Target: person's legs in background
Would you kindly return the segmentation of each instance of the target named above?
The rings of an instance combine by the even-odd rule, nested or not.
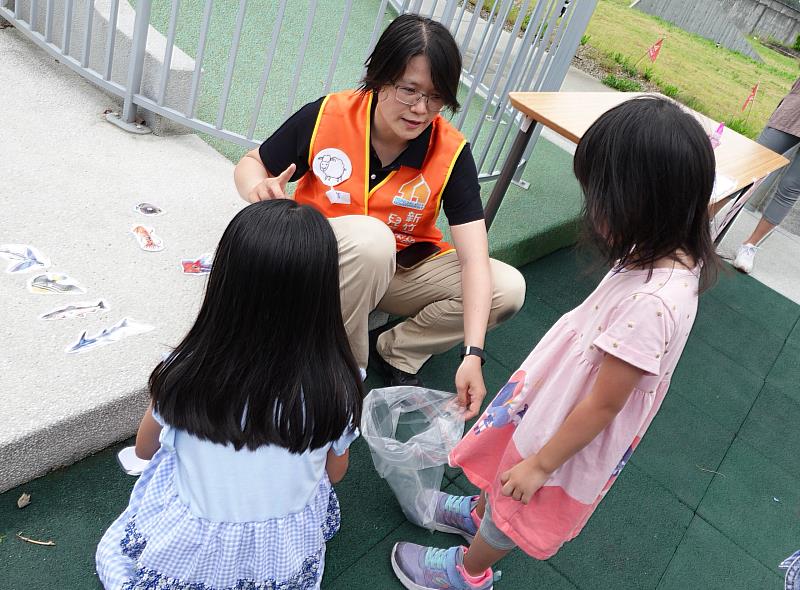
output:
[[[800,159],[795,158],[790,164],[780,181],[774,194],[768,203],[756,227],[751,234],[739,248],[732,265],[746,274],[752,271],[755,255],[761,242],[786,216],[800,195]],[[800,138],[767,126],[762,132],[757,141],[765,147],[782,154],[788,151],[800,142]],[[779,174],[780,170],[772,173]]]

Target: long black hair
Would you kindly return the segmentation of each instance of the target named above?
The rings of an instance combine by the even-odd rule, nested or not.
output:
[[[202,307],[192,328],[169,358],[157,365],[148,382],[154,407],[167,423],[208,441],[253,449],[272,443],[294,452],[319,448],[341,436],[349,425],[359,425],[363,395],[359,371],[348,343],[341,315],[337,242],[329,223],[318,211],[286,199],[257,202],[237,213],[226,229],[217,248]]]
[[[366,72],[361,83],[361,91],[378,91],[385,85],[393,83],[402,76],[410,60],[419,55],[425,56],[429,62],[432,81],[435,89],[440,93],[445,104],[451,112],[455,112],[461,107],[456,97],[461,73],[462,59],[457,44],[448,29],[434,20],[414,14],[404,14],[393,20],[383,32],[371,54],[365,62]]]
[[[585,196],[583,214],[584,238],[598,248],[606,264],[620,268],[635,266],[651,270],[658,259],[674,257],[680,248],[701,267],[701,291],[712,285],[718,273],[719,262],[710,233],[708,207],[715,176],[715,158],[708,136],[695,118],[670,101],[656,97],[642,97],[627,101],[605,113],[594,122],[578,144],[574,159],[574,171]]]

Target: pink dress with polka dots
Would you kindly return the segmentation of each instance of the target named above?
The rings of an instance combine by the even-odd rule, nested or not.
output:
[[[450,465],[461,467],[469,479],[488,494],[494,523],[525,552],[538,559],[548,559],[580,532],[638,444],[661,405],[695,319],[698,299],[698,271],[666,268],[654,270],[649,280],[647,271],[609,272],[585,302],[561,318],[547,333],[450,455]],[[590,393],[605,353],[613,355],[645,372],[623,409],[603,432],[559,468],[527,505],[501,495],[500,474],[541,449],[557,431],[574,407]]]

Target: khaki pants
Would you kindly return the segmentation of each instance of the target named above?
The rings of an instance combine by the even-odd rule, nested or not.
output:
[[[408,318],[379,336],[376,349],[388,363],[401,370],[415,374],[432,355],[443,352],[463,341],[463,308],[460,264],[454,251],[428,261],[411,270],[395,270],[395,240],[390,228],[373,217],[356,215],[329,219],[339,245],[340,287],[343,318],[353,353],[360,367],[366,368],[369,354],[368,337],[368,314],[375,309]],[[491,258],[490,263],[493,286],[489,328],[512,317],[522,306],[525,294],[525,280],[516,268]]]

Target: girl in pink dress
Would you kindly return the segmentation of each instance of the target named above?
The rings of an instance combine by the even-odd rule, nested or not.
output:
[[[493,583],[492,566],[516,546],[537,559],[548,559],[580,532],[640,441],[662,403],[695,319],[699,292],[712,285],[718,264],[710,234],[707,209],[715,175],[715,160],[708,136],[695,118],[664,98],[647,97],[627,101],[602,115],[587,131],[577,148],[573,167],[585,196],[584,220],[587,234],[612,268],[590,296],[550,329],[449,456],[451,465],[461,467],[469,480],[482,490],[480,497],[438,495],[436,529],[463,535],[471,546],[440,549],[399,542],[392,550],[392,566],[405,588],[418,589],[489,590]]]

